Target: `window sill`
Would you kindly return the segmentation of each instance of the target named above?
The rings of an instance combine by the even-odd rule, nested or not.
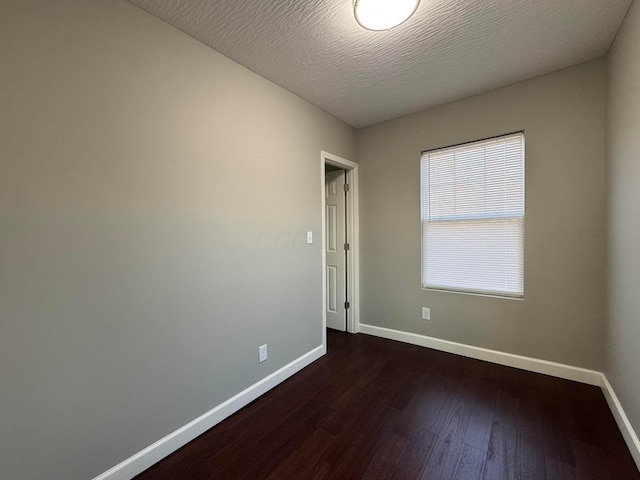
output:
[[[424,291],[440,292],[447,293],[467,295],[485,297],[498,299],[511,300],[517,300],[521,301],[524,300],[524,295],[511,295],[496,293],[474,292],[476,291],[458,290],[441,288],[427,287],[423,286],[420,288]]]

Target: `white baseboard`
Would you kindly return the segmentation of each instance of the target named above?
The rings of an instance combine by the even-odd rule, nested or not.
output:
[[[153,465],[217,424],[305,367],[325,354],[324,346],[319,346],[293,361],[192,421],[103,473],[94,478],[94,480],[129,480]]]
[[[360,332],[363,333],[446,352],[516,368],[601,387],[606,400],[636,464],[640,470],[640,441],[613,389],[605,375],[601,372],[563,364],[468,345],[412,333],[364,324],[360,324]]]
[[[422,335],[369,325],[360,324],[360,332],[363,333],[425,347],[437,350],[498,364],[575,381],[592,385],[601,386],[601,372],[544,360],[523,356],[482,348]]]
[[[602,381],[601,386],[606,400],[634,460],[640,471],[640,440],[629,420],[619,400],[607,378],[603,373],[601,379]]]

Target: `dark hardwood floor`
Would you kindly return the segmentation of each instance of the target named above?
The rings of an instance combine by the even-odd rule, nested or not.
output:
[[[561,480],[640,480],[640,476],[599,388],[360,334],[352,335],[329,331],[327,355],[137,477],[141,480],[174,479],[387,479],[472,480],[476,479]]]

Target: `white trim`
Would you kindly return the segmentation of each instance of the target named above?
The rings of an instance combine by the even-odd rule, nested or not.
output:
[[[293,361],[192,421],[103,473],[94,478],[94,480],[128,480],[139,474],[234,413],[322,356],[325,352],[324,346],[319,346]]]
[[[360,296],[359,291],[359,187],[358,164],[338,156],[322,151],[320,160],[321,178],[322,219],[321,234],[322,260],[322,298],[323,344],[326,349],[326,245],[325,178],[325,165],[327,164],[346,169],[347,182],[350,186],[350,193],[347,197],[347,215],[348,219],[347,237],[351,253],[348,257],[347,272],[350,308],[347,312],[347,331],[351,333],[359,333]]]
[[[640,441],[623,408],[619,400],[605,374],[601,374],[601,386],[606,400],[626,443],[635,462],[640,471]]]
[[[358,165],[347,171],[347,182],[350,186],[350,191],[347,197],[347,215],[350,220],[348,223],[347,238],[350,245],[350,255],[348,255],[347,269],[348,273],[348,287],[350,306],[348,314],[348,320],[347,331],[351,333],[357,333],[359,330],[359,307],[360,305],[359,294],[359,191]]]
[[[463,356],[530,371],[544,374],[597,386],[601,386],[602,373],[597,371],[529,357],[492,350],[422,335],[369,325],[361,324],[359,332],[434,349]]]

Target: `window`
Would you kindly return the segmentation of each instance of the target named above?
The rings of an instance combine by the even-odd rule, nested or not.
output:
[[[424,152],[421,158],[422,244],[422,284],[423,288],[515,297],[523,297],[524,181],[524,133],[517,133],[495,138]]]

